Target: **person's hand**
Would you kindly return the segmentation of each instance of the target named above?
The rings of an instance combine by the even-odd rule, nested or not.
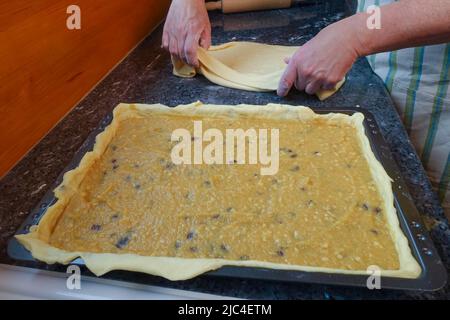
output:
[[[342,80],[353,64],[358,57],[360,43],[351,22],[343,20],[326,27],[322,30],[312,39],[298,49],[292,57],[285,59],[287,66],[280,80],[277,92],[278,96],[286,96],[294,85],[299,91],[304,91],[308,94],[313,94],[322,89],[333,89],[338,82]]]
[[[197,50],[199,45],[207,50],[211,44],[211,27],[207,11],[205,5],[204,0],[173,0],[168,13],[164,27],[162,42],[162,47],[169,51],[173,55],[191,66],[198,67]]]

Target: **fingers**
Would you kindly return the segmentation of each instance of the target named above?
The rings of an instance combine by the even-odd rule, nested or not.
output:
[[[182,35],[180,36],[175,36],[176,41],[177,45],[177,49],[178,53],[177,55],[180,59],[186,63],[187,63],[187,58],[185,52],[186,35]]]
[[[335,88],[336,83],[332,81],[329,81],[324,77],[320,75],[311,75],[307,77],[302,70],[297,70],[298,66],[291,62],[286,69],[282,77],[281,77],[277,93],[280,96],[286,96],[292,87],[293,85],[299,91],[305,91],[306,93],[311,95],[316,93],[322,89],[331,89]]]
[[[210,27],[204,29],[200,37],[200,46],[206,50],[208,50],[211,45],[211,31]]]
[[[333,81],[336,77],[325,76],[323,72],[313,68],[306,68],[298,63],[297,64],[298,58],[287,57],[283,59],[288,65],[285,70],[285,71],[280,80],[277,92],[278,96],[286,96],[292,87],[293,86],[300,91],[304,91],[308,94],[312,95],[323,89],[329,90],[335,88],[337,81]]]
[[[306,78],[301,76],[298,76],[297,74],[297,78],[295,82],[295,86],[298,91],[304,91],[306,87]]]
[[[282,97],[286,96],[293,85],[297,77],[297,66],[293,63],[289,63],[284,72],[280,80],[279,85],[277,91],[277,95],[282,96]]]
[[[199,66],[197,55],[197,51],[199,44],[199,42],[203,44],[202,47],[209,48],[210,44],[210,38],[204,37],[202,41],[199,34],[189,34],[186,36],[179,36],[179,37],[172,35],[164,34],[162,41],[162,47],[169,51],[171,55],[175,56],[187,64],[195,67]]]
[[[172,37],[170,37],[169,42],[169,50],[170,54],[176,57],[181,58],[179,55],[178,46],[178,44],[176,38]]]
[[[185,38],[184,36],[177,37],[172,34],[169,38],[168,43],[169,41],[168,51],[169,49],[170,54],[181,60],[186,63],[189,64],[185,47],[186,43]]]
[[[165,32],[164,30],[162,39],[162,43],[161,47],[165,49],[165,50],[169,50],[169,39],[168,35],[166,31]]]
[[[307,83],[305,90],[306,93],[311,95],[314,94],[321,89],[322,85],[322,82],[317,80]]]
[[[197,55],[197,51],[199,44],[204,48],[207,49],[210,47],[211,41],[211,36],[210,32],[205,30],[201,35],[197,33],[191,33],[184,35],[177,36],[168,32],[163,33],[162,43],[162,47],[169,51],[172,55],[178,58],[187,64],[195,67],[199,66]]]
[[[199,35],[188,35],[185,42],[184,47],[184,53],[185,59],[184,61],[188,64],[192,66],[197,67],[199,66],[197,55],[197,50],[199,42]]]
[[[329,80],[328,80],[323,83],[322,88],[326,90],[331,90],[335,89],[336,86],[339,81]]]

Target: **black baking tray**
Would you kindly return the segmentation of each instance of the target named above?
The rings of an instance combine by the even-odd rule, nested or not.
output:
[[[381,134],[379,128],[373,115],[365,109],[357,107],[347,108],[312,108],[316,113],[323,114],[333,112],[348,114],[359,112],[364,115],[364,127],[375,155],[393,180],[392,185],[394,196],[394,202],[397,212],[401,228],[408,240],[412,252],[422,269],[420,277],[416,279],[409,279],[386,277],[381,277],[381,288],[392,289],[431,291],[441,289],[447,283],[447,273],[428,233],[424,227],[421,217],[415,206],[389,148]],[[347,275],[343,274],[269,269],[265,268],[226,266],[204,274],[200,277],[225,277],[255,279],[288,282],[317,283],[321,284],[366,287],[368,275]],[[77,152],[72,161],[57,178],[54,185],[45,195],[30,214],[15,234],[21,234],[28,233],[32,225],[37,225],[48,208],[57,201],[52,190],[61,183],[64,173],[78,166],[79,162],[86,152],[91,151],[95,142],[95,137],[113,120],[111,112],[90,135]],[[14,237],[8,243],[8,255],[12,258],[21,262],[25,265],[32,263],[36,267],[36,261],[31,255]],[[145,283],[152,280],[147,275],[127,271],[120,274],[120,279],[131,282]],[[82,259],[77,259],[72,262],[79,265],[84,265]],[[114,271],[101,277],[114,278]]]

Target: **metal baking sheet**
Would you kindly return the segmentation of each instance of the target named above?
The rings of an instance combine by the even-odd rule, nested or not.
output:
[[[373,114],[362,108],[312,108],[316,113],[323,114],[333,112],[348,114],[359,112],[364,114],[364,126],[373,150],[377,158],[382,164],[388,174],[393,180],[392,184],[395,204],[401,228],[408,240],[412,252],[422,269],[420,277],[416,279],[407,279],[388,277],[381,277],[381,288],[392,289],[431,291],[440,289],[446,284],[447,274],[440,258],[416,208],[389,148],[381,134]],[[346,275],[342,274],[268,269],[264,268],[225,266],[217,270],[200,275],[200,277],[225,277],[255,279],[275,281],[313,283],[335,285],[367,287],[367,275]],[[40,220],[50,205],[57,202],[52,191],[62,180],[64,173],[76,167],[86,152],[92,150],[96,136],[112,121],[112,114],[109,114],[89,136],[80,148],[71,162],[59,176],[52,187],[29,215],[15,234],[27,233],[32,225],[38,224]],[[15,238],[11,238],[8,244],[8,256],[26,265],[31,263],[36,268],[36,261],[31,255]],[[127,271],[121,272],[121,280],[125,279],[130,282],[149,282],[151,278],[144,274],[138,274]],[[114,278],[114,271],[102,276],[108,278]],[[83,265],[82,259],[76,259],[73,263]]]

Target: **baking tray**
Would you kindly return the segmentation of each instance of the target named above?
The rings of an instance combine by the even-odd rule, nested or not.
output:
[[[422,269],[420,277],[416,279],[407,279],[388,277],[381,277],[381,288],[392,289],[431,291],[441,289],[447,283],[447,271],[440,258],[416,208],[388,146],[383,138],[373,115],[365,109],[357,107],[349,108],[312,108],[316,113],[323,114],[333,112],[348,114],[359,112],[364,114],[364,127],[376,157],[382,164],[388,174],[393,180],[392,184],[394,196],[394,204],[396,208],[401,228],[408,240],[412,252]],[[348,275],[342,274],[269,269],[264,268],[225,266],[217,270],[200,275],[200,277],[224,277],[306,283],[366,287],[368,275]],[[86,152],[91,151],[95,142],[95,137],[112,121],[112,112],[104,118],[100,124],[89,136],[77,152],[72,161],[59,176],[52,187],[29,215],[15,234],[21,234],[28,233],[32,225],[38,224],[41,218],[49,207],[56,202],[53,191],[62,181],[64,173],[78,166],[79,162]],[[26,265],[46,266],[42,263],[38,263],[31,255],[14,237],[8,243],[8,256]],[[121,271],[119,276],[120,280],[143,283],[148,283],[152,278],[147,275],[128,271]],[[113,271],[101,277],[110,278],[116,278],[117,271]],[[72,264],[84,265],[82,259],[75,259]],[[83,272],[91,274],[84,267]]]

